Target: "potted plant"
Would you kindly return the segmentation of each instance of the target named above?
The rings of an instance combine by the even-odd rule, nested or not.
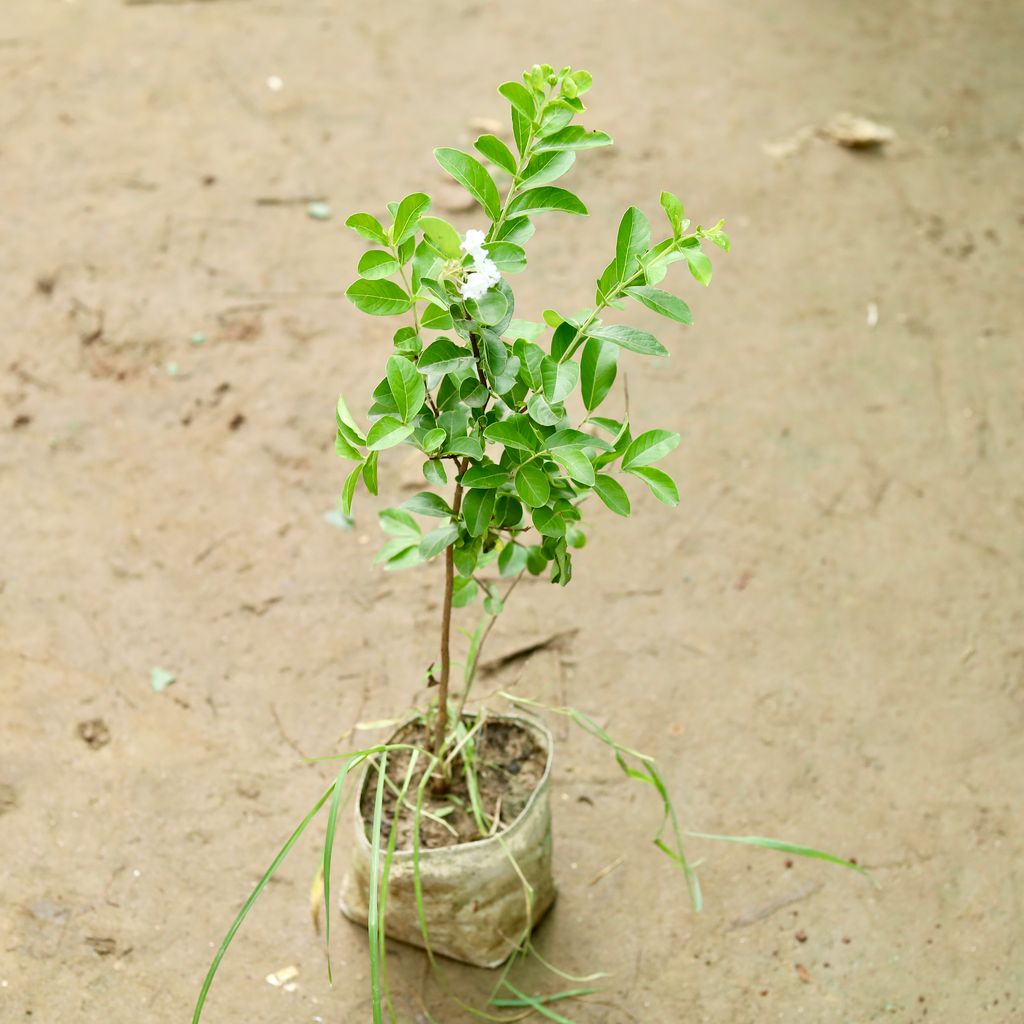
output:
[[[592,77],[584,71],[535,64],[521,79],[498,87],[511,106],[513,148],[491,133],[475,140],[476,156],[450,148],[434,150],[437,161],[475,200],[487,225],[462,232],[431,212],[431,197],[419,191],[388,205],[389,224],[360,212],[345,222],[370,244],[345,295],[365,314],[402,317],[362,427],[341,398],[336,405],[336,453],[354,463],[341,489],[340,512],[349,518],[360,486],[376,496],[380,454],[402,445],[419,452],[425,487],[401,505],[378,513],[387,538],[376,560],[388,571],[430,564],[443,594],[437,660],[427,672],[422,698],[388,741],[338,756],[339,774],[293,833],[241,910],[211,965],[194,1014],[197,1023],[213,976],[248,910],[306,827],[324,806],[328,807],[322,869],[327,943],[330,932],[333,851],[346,781],[357,776],[351,865],[342,885],[341,908],[368,928],[374,1022],[390,1013],[385,969],[386,935],[475,964],[493,967],[529,950],[530,931],[553,901],[549,789],[552,736],[531,713],[542,708],[532,700],[501,694],[512,713],[483,705],[467,711],[484,642],[521,577],[543,575],[564,588],[572,579],[574,553],[584,545],[583,510],[589,498],[621,517],[631,515],[626,483],[645,487],[671,507],[679,502],[676,484],[657,463],[679,444],[679,434],[642,423],[635,428],[619,399],[614,417],[601,412],[615,385],[619,358],[667,357],[668,349],[648,331],[621,322],[620,314],[639,304],[680,326],[692,323],[686,303],[660,286],[673,263],[684,263],[697,283],[708,285],[712,272],[705,244],[730,249],[722,224],[692,229],[675,194],[661,193],[665,230],[656,242],[646,215],[631,205],[619,223],[612,256],[598,272],[593,306],[577,313],[546,309],[540,322],[518,319],[509,278],[525,268],[535,219],[548,213],[586,215],[582,200],[554,182],[571,170],[578,154],[612,143],[608,135],[575,124]],[[683,831],[654,759],[618,743],[591,718],[573,708],[556,708],[609,748],[626,775],[652,785],[665,810],[655,844],[683,871],[695,909],[700,909],[700,887],[683,850]],[[484,612],[462,660],[461,680],[454,679],[452,642],[454,614],[480,599]],[[855,866],[816,850],[767,838],[714,836],[764,846]],[[539,1001],[516,990],[506,972],[501,981],[521,1007],[537,1009]]]

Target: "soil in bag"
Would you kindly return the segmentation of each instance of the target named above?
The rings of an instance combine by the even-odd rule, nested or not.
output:
[[[500,824],[498,831],[511,825],[520,815],[544,774],[548,753],[527,730],[509,721],[486,722],[473,737],[479,800],[486,821],[491,824],[497,814]],[[426,848],[446,847],[483,839],[472,812],[469,788],[461,755],[456,755],[452,765],[451,784],[446,794],[438,796],[427,787],[420,824],[421,847]],[[382,841],[387,842],[395,817],[398,791],[402,789],[411,755],[410,751],[402,750],[389,753],[386,773],[394,788],[385,787],[382,816]],[[418,788],[427,759],[420,754],[397,825],[396,850],[411,850],[414,812]],[[411,723],[398,732],[393,741],[429,748],[431,739],[422,723]],[[360,810],[368,828],[373,819],[376,773],[371,770],[361,797]],[[466,720],[467,727],[472,728],[472,721]]]

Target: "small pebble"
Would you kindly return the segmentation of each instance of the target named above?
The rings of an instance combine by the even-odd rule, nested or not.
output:
[[[519,774],[521,767],[518,760],[513,760],[507,763],[506,768],[507,772],[513,775]]]

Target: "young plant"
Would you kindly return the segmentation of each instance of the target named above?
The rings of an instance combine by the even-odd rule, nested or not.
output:
[[[590,73],[535,65],[519,82],[506,82],[498,90],[510,102],[515,153],[496,135],[484,134],[473,144],[480,158],[448,147],[435,150],[436,161],[476,200],[487,227],[459,233],[449,222],[430,213],[431,197],[418,192],[388,206],[392,222],[386,226],[369,213],[356,213],[345,222],[373,245],[358,261],[359,278],[345,293],[358,310],[376,316],[404,316],[410,320],[394,333],[393,348],[367,414],[372,422],[365,436],[341,398],[337,407],[337,453],[356,463],[342,488],[341,511],[348,518],[360,480],[376,495],[380,452],[405,445],[420,451],[426,488],[397,507],[380,511],[380,523],[389,537],[376,560],[390,570],[443,561],[443,593],[438,660],[427,681],[438,688],[431,710],[434,755],[439,755],[454,716],[450,707],[452,611],[471,603],[482,590],[485,612],[494,617],[504,604],[478,573],[494,562],[501,577],[547,573],[562,587],[573,578],[573,550],[584,545],[583,506],[594,495],[617,515],[630,516],[631,504],[623,479],[639,480],[665,505],[678,504],[676,483],[656,464],[679,444],[678,433],[646,426],[635,435],[627,411],[611,417],[599,413],[615,382],[620,356],[668,357],[668,349],[649,331],[604,318],[637,303],[682,326],[693,322],[687,303],[659,286],[673,263],[684,262],[700,285],[709,284],[712,265],[701,243],[730,248],[721,224],[690,230],[681,202],[670,191],[660,194],[667,229],[657,242],[645,213],[632,205],[622,216],[609,262],[598,274],[593,307],[569,314],[549,307],[540,322],[515,318],[515,296],[507,278],[525,269],[535,219],[547,214],[586,215],[581,198],[554,183],[573,167],[577,153],[611,144],[609,135],[574,124],[591,83]],[[461,709],[472,681],[471,674],[457,705]],[[439,520],[434,528],[422,528],[420,518]]]
[[[380,453],[404,445],[421,453],[425,488],[399,506],[378,513],[387,539],[376,560],[388,571],[442,561],[443,591],[438,658],[427,675],[436,694],[418,718],[423,743],[401,737],[339,756],[340,771],[279,852],[233,921],[206,975],[193,1015],[196,1024],[224,954],[255,901],[319,810],[328,807],[321,880],[329,949],[332,856],[344,785],[357,767],[368,767],[362,791],[374,795],[366,826],[371,848],[368,925],[372,1020],[396,1019],[388,988],[384,926],[400,816],[410,817],[414,891],[423,946],[436,969],[426,922],[420,868],[421,822],[444,820],[427,808],[427,796],[459,803],[449,790],[453,764],[460,763],[478,838],[493,835],[504,850],[498,813],[489,822],[476,794],[475,745],[487,716],[463,717],[483,646],[505,602],[525,572],[567,586],[573,575],[573,552],[584,546],[583,509],[593,495],[616,515],[630,516],[631,502],[623,482],[644,484],[660,502],[673,507],[680,501],[675,481],[656,464],[679,444],[679,434],[645,424],[634,434],[626,400],[616,417],[600,414],[617,378],[619,357],[666,357],[669,351],[655,336],[618,316],[639,304],[680,326],[693,322],[686,302],[660,287],[672,264],[683,261],[697,283],[708,285],[712,268],[703,243],[730,249],[722,224],[691,230],[681,202],[670,192],[660,193],[666,228],[657,242],[645,213],[631,205],[622,216],[607,264],[598,270],[593,306],[571,313],[546,308],[540,321],[517,319],[509,277],[523,270],[535,219],[545,213],[586,215],[582,200],[554,182],[572,169],[577,153],[612,144],[609,135],[574,124],[592,80],[588,72],[535,64],[521,80],[498,87],[510,104],[514,150],[494,134],[481,135],[473,145],[479,157],[450,148],[435,149],[436,161],[477,201],[485,227],[459,233],[451,223],[430,213],[431,197],[418,192],[388,205],[389,225],[368,213],[356,213],[345,222],[373,245],[358,260],[359,278],[345,293],[358,309],[374,316],[408,318],[393,334],[393,346],[368,410],[370,428],[364,433],[341,397],[336,406],[336,452],[355,464],[341,488],[340,511],[349,519],[359,484],[377,495]],[[573,708],[547,708],[527,698],[501,694],[512,705],[562,714],[609,749],[627,778],[652,786],[662,804],[662,821],[653,841],[683,872],[695,910],[702,906],[698,880],[683,851],[683,836],[744,843],[835,863],[864,873],[856,864],[809,847],[764,837],[714,835],[684,830],[654,758],[616,742],[594,719]],[[458,1004],[486,1020],[518,1020],[532,1011],[555,1021],[569,1021],[547,1004],[591,993],[592,988],[573,988],[545,996],[524,995],[508,977],[519,955],[538,955],[530,942],[531,888],[513,860],[523,884],[527,925],[519,936],[484,1011]],[[471,636],[459,694],[451,692],[453,612],[479,598],[486,614]],[[389,757],[408,759],[397,783],[387,775]],[[388,788],[395,797],[393,820],[384,825],[383,801]],[[480,575],[485,568],[508,580],[503,593]]]

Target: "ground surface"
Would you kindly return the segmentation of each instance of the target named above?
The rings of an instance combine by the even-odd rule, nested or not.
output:
[[[518,289],[522,314],[584,305],[624,206],[672,187],[703,223],[725,214],[735,242],[707,293],[677,276],[697,316],[693,330],[662,330],[672,361],[630,361],[631,410],[684,435],[670,463],[685,496],[675,513],[638,494],[631,522],[598,513],[569,594],[525,585],[494,640],[492,655],[577,627],[574,637],[505,672],[501,685],[594,711],[618,736],[659,756],[692,829],[787,836],[860,858],[881,886],[825,866],[696,840],[708,907],[695,918],[679,879],[648,843],[658,811],[587,738],[563,729],[554,783],[560,899],[538,937],[539,949],[569,972],[610,971],[602,997],[569,1013],[577,1022],[916,1021],[1021,1021],[1024,1010],[1021,805],[1024,800],[1024,348],[1021,343],[1021,6],[1009,3],[539,3],[140,2],[7,0],[0,32],[0,310],[2,314],[0,602],[0,1019],[107,1024],[186,1020],[214,944],[280,842],[321,791],[330,769],[299,757],[343,750],[351,725],[400,712],[432,654],[438,591],[430,572],[391,577],[370,568],[378,532],[368,500],[351,532],[325,522],[343,476],[332,450],[332,403],[342,386],[360,412],[388,346],[389,323],[360,317],[341,297],[361,247],[340,219],[436,182],[431,147],[465,143],[470,119],[505,117],[494,86],[539,58],[593,70],[589,122],[616,137],[615,151],[581,158],[573,181],[592,209],[589,221],[544,221]],[[321,830],[295,851],[229,954],[209,1004],[209,1024],[367,1020],[365,937],[337,919],[333,991],[306,905]],[[844,109],[880,120],[899,134],[883,155],[855,155],[804,131]],[[420,989],[440,1022],[464,1020],[428,978],[421,953],[399,950],[391,967],[402,1021],[414,1021]],[[306,217],[303,197],[326,197],[336,213],[326,224]],[[539,992],[565,984],[529,966],[519,984]],[[391,459],[384,495],[400,497],[409,470]],[[265,974],[296,964],[296,990],[269,987]],[[449,979],[482,994],[489,976],[452,968]],[[178,676],[162,694],[149,686],[154,665]]]

